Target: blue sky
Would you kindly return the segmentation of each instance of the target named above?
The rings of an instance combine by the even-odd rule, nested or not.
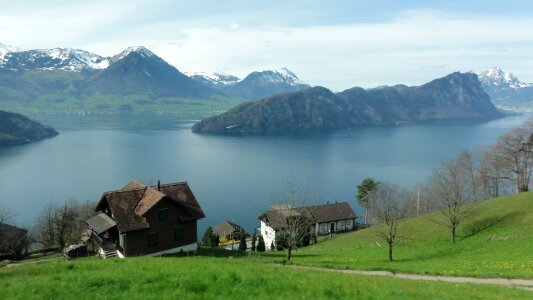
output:
[[[26,49],[61,47],[81,48],[105,56],[116,54],[128,46],[144,45],[182,71],[222,71],[242,77],[251,71],[284,67],[291,69],[305,82],[338,90],[357,86],[368,87],[400,83],[418,85],[454,71],[480,71],[497,65],[524,80],[533,83],[533,1],[355,1],[242,1],[168,1],[164,0],[144,1],[30,1],[0,1],[0,42]]]

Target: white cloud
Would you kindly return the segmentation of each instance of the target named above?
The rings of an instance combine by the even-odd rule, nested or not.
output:
[[[357,85],[369,87],[394,83],[420,84],[453,71],[480,70],[496,65],[510,70],[526,79],[533,78],[533,74],[528,71],[533,65],[530,59],[533,48],[533,32],[519,29],[533,27],[533,19],[456,19],[422,12],[418,14],[413,13],[385,23],[303,27],[284,27],[266,26],[228,29],[219,27],[191,28],[183,30],[178,44],[154,45],[161,56],[180,68],[190,70],[225,70],[242,76],[254,70],[286,66],[293,70],[305,81],[339,90]],[[436,65],[440,68],[430,68]]]
[[[290,68],[304,81],[338,90],[356,86],[371,87],[384,84],[420,84],[453,71],[482,70],[496,65],[513,72],[522,80],[533,81],[533,32],[527,29],[533,27],[533,20],[529,18],[496,18],[492,16],[459,17],[438,12],[424,11],[409,11],[387,21],[372,23],[359,23],[316,26],[279,26],[264,24],[241,24],[236,13],[215,18],[166,18],[162,21],[155,17],[149,19],[143,11],[153,8],[141,3],[103,6],[97,3],[71,8],[40,11],[0,13],[0,28],[11,28],[0,32],[0,41],[24,48],[39,48],[61,46],[81,48],[104,55],[112,55],[131,45],[144,45],[181,70],[220,70],[242,76],[254,70],[284,67]]]

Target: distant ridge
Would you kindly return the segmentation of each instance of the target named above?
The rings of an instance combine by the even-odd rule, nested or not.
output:
[[[299,79],[293,72],[286,68],[274,70],[255,71],[249,74],[242,80],[235,76],[219,72],[190,72],[186,74],[198,82],[208,87],[214,88],[228,95],[246,100],[255,100],[276,95],[281,93],[294,92],[309,88],[310,86]]]
[[[481,85],[476,74],[456,72],[423,85],[414,87],[409,87],[402,85],[364,90],[357,87],[335,94],[323,87],[316,87],[297,92],[283,94],[253,102],[244,103],[227,112],[217,116],[204,119],[192,127],[193,132],[202,133],[276,133],[323,129],[347,128],[360,125],[393,124],[408,122],[422,122],[452,120],[480,120],[497,118],[503,116],[493,105]]]

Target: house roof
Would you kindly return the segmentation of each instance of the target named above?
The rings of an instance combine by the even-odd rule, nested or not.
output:
[[[290,208],[276,209],[268,211],[260,215],[259,219],[267,223],[272,228],[276,230],[281,229],[287,226],[287,219],[290,217],[304,216],[314,223],[320,223],[348,219],[352,219],[356,218],[355,213],[347,202],[343,202],[341,203],[337,203],[302,207]],[[276,207],[282,207],[281,205]]]
[[[347,202],[342,202],[340,203],[335,203],[322,205],[312,206],[308,207],[312,214],[316,223],[328,222],[331,221],[347,219],[353,219],[357,217],[353,210]]]
[[[213,227],[213,233],[218,235],[219,236],[225,236],[233,233],[233,232],[242,230],[242,227],[232,222],[226,220],[220,223]]]
[[[100,213],[86,221],[87,224],[98,234],[99,234],[115,226],[116,224],[115,220],[114,220],[106,214],[104,213]]]
[[[118,228],[121,232],[125,232],[149,228],[149,225],[144,216],[151,208],[164,199],[167,199],[177,204],[182,208],[179,212],[179,217],[181,221],[188,221],[206,217],[200,206],[186,182],[182,182],[160,185],[160,191],[157,186],[148,186],[139,181],[133,180],[128,183],[125,187],[119,190],[104,193],[95,210],[103,210],[106,202],[109,207]]]

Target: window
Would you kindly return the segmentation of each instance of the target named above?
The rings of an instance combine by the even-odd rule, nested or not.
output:
[[[148,246],[150,247],[157,246],[158,242],[158,234],[157,232],[153,232],[148,234]]]
[[[175,240],[178,241],[183,240],[184,236],[184,228],[182,227],[176,227],[175,230]]]
[[[159,221],[164,221],[168,220],[168,208],[164,208],[166,209],[160,209],[159,212]]]

